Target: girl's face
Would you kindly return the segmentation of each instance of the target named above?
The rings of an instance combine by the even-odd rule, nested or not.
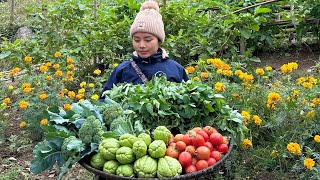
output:
[[[139,32],[138,32],[134,34],[132,38],[132,43],[134,48],[138,55],[142,58],[147,58],[156,53],[160,45],[157,37],[149,33]]]

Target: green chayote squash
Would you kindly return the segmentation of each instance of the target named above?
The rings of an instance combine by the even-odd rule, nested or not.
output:
[[[156,176],[157,168],[157,161],[149,156],[147,155],[141,158],[137,159],[134,163],[134,168],[136,171],[138,175],[138,177],[143,178],[154,178]]]
[[[132,177],[134,176],[134,172],[132,167],[128,165],[121,165],[117,168],[116,173],[119,177],[120,176],[128,177]]]
[[[178,160],[169,156],[165,156],[164,158],[160,158],[158,162],[157,177],[159,178],[174,177],[179,176],[182,172],[182,167]]]
[[[155,140],[149,145],[148,150],[149,155],[153,158],[161,158],[165,156],[166,148],[166,144],[161,140]]]
[[[119,148],[116,152],[116,159],[122,164],[127,164],[133,162],[135,159],[135,157],[131,148],[129,147],[123,147]]]
[[[103,169],[103,167],[106,161],[103,157],[101,153],[97,153],[93,155],[90,160],[90,165],[95,168],[97,169],[101,169],[99,170]]]
[[[138,139],[142,139],[146,144],[148,147],[150,145],[152,140],[149,134],[145,133],[142,133],[138,135]]]
[[[102,140],[98,148],[99,153],[107,160],[115,160],[116,158],[116,154],[117,150],[121,147],[118,140],[114,138],[107,138]]]
[[[119,141],[120,145],[123,146],[132,148],[133,144],[139,139],[134,135],[130,134],[124,134],[120,136]]]
[[[104,172],[111,174],[116,174],[116,171],[120,164],[120,163],[114,160],[109,160],[111,161],[108,161],[104,164],[103,169]]]
[[[134,154],[137,158],[140,158],[146,155],[147,153],[147,148],[148,150],[146,143],[142,140],[137,140],[133,145],[132,149]]]
[[[170,140],[171,136],[172,133],[164,126],[160,126],[156,127],[152,133],[155,140],[160,140],[164,141],[166,145],[168,145]]]

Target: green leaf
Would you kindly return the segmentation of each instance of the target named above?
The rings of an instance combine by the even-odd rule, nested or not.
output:
[[[70,121],[67,119],[65,119],[61,116],[60,115],[49,111],[50,119],[50,121],[53,121],[57,124],[62,124]]]
[[[11,55],[11,51],[4,51],[0,53],[0,59],[3,59]]]
[[[72,110],[77,114],[82,114],[83,108],[77,103],[72,103]]]
[[[259,31],[260,28],[258,24],[254,24],[247,27],[251,29],[254,31]]]
[[[265,8],[257,7],[255,10],[255,15],[263,13],[267,13],[271,12],[271,9],[269,8]]]
[[[86,10],[86,5],[78,3],[80,4],[78,4],[79,10],[83,10],[81,11]]]
[[[249,39],[251,34],[251,30],[244,28],[240,28],[239,30],[241,34],[244,38]]]

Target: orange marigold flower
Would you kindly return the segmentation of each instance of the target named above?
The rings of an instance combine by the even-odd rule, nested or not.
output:
[[[52,76],[46,76],[45,80],[46,79],[48,81],[52,80],[53,79]]]
[[[42,65],[39,67],[39,70],[43,73],[47,72],[48,70],[48,66]]]
[[[72,63],[75,61],[70,57],[67,58],[67,63],[71,64]]]
[[[262,121],[260,117],[256,115],[255,114],[252,118],[253,122],[257,125],[261,125]]]
[[[20,124],[20,128],[23,128],[27,126],[27,123],[24,121],[23,120]]]
[[[70,64],[68,67],[69,69],[74,70],[75,67],[74,64]]]
[[[76,95],[74,91],[69,91],[68,94],[69,99],[70,98],[74,98]]]
[[[54,63],[53,68],[57,69],[60,68],[60,64],[55,64]]]
[[[252,147],[252,141],[250,139],[246,138],[247,139],[244,139],[242,143],[242,147],[245,149],[250,149],[248,148]]]
[[[190,66],[186,67],[187,72],[190,73],[194,73],[195,69],[195,67],[193,66]]]
[[[315,135],[314,137],[314,141],[318,143],[320,143],[320,135]]]
[[[32,61],[32,57],[28,56],[25,56],[24,61],[27,62],[31,62]]]
[[[62,76],[63,72],[59,70],[58,69],[55,73],[55,75],[59,77]]]
[[[299,144],[294,142],[290,142],[287,146],[288,151],[293,154],[296,155],[300,154],[301,152],[301,148]]]
[[[46,125],[48,124],[48,120],[46,119],[42,119],[40,122],[40,124],[45,126]]]
[[[65,104],[64,103],[63,108],[65,111],[73,109],[71,108],[73,107],[69,104]]]
[[[20,72],[20,68],[19,67],[15,67],[15,68],[11,70],[9,74],[12,75],[14,75]]]
[[[61,98],[64,97],[64,92],[61,91],[56,95]]]
[[[225,89],[225,87],[223,83],[219,82],[217,82],[214,86],[215,91],[220,92],[224,91]]]
[[[76,95],[77,100],[78,99],[81,99],[85,96],[84,93],[80,93]]]
[[[32,91],[32,88],[24,88],[23,91],[23,93],[27,94],[28,93]]]
[[[24,83],[20,86],[23,88],[31,88],[31,83]]]
[[[61,52],[57,51],[58,52],[55,52],[54,56],[56,57],[60,57],[62,55]]]
[[[29,105],[30,104],[26,101],[23,100],[19,102],[19,107],[22,109],[27,109]]]
[[[3,101],[3,103],[7,104],[11,102],[11,99],[9,98],[5,98]]]
[[[67,76],[69,76],[69,77],[73,75],[73,72],[71,71],[67,71]]]
[[[45,93],[41,93],[40,95],[39,93],[39,99],[43,100],[47,98],[47,95]]]
[[[45,62],[45,66],[50,67],[52,66],[52,63],[51,62],[47,62],[46,64]]]
[[[304,161],[304,167],[305,167],[310,170],[315,166],[315,161],[313,159],[309,158],[305,158]]]
[[[209,77],[209,72],[201,72],[201,76],[200,74],[201,78],[205,78],[205,79]]]

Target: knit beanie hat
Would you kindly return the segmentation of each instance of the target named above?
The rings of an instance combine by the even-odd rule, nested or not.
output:
[[[135,33],[140,32],[144,32],[152,34],[156,36],[161,42],[161,43],[164,42],[165,37],[164,26],[161,15],[159,12],[159,7],[156,1],[147,1],[142,4],[140,11],[137,15],[130,29],[130,37],[132,37]]]

